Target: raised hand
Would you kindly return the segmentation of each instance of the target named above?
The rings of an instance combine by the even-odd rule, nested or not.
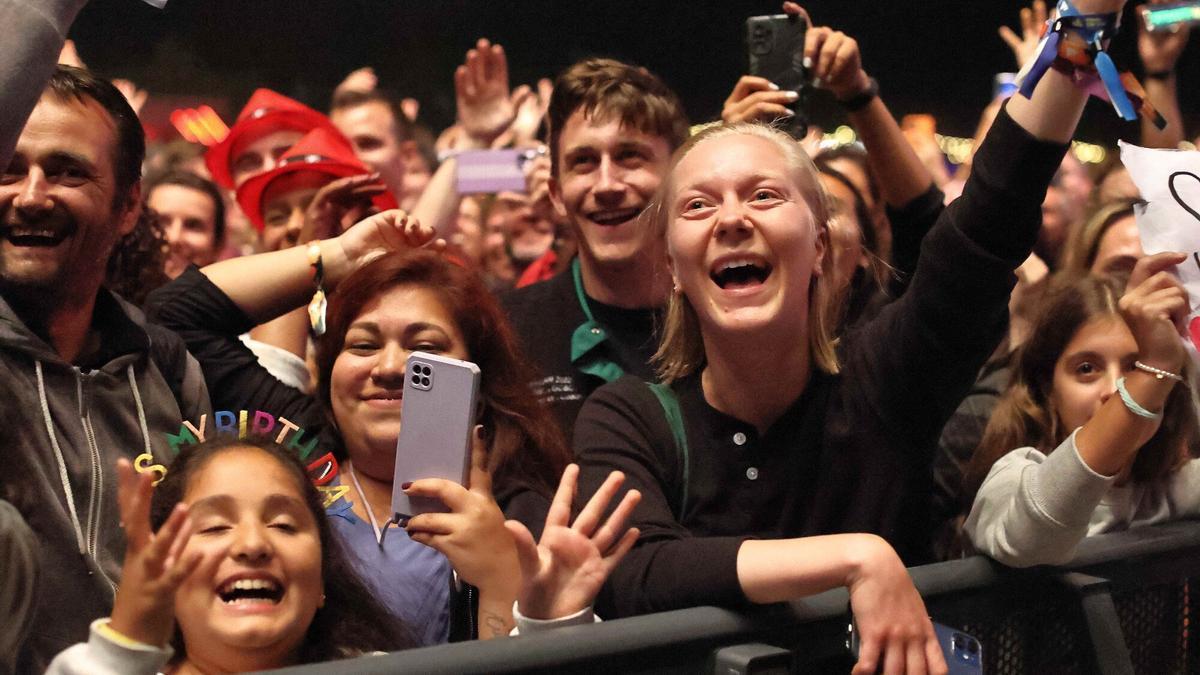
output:
[[[1021,36],[1007,26],[1001,26],[998,30],[999,35],[1012,51],[1019,70],[1034,57],[1041,36],[1041,32],[1048,18],[1047,6],[1044,0],[1034,0],[1031,6],[1020,10],[1020,20]]]
[[[435,240],[435,231],[399,209],[394,209],[372,215],[348,228],[345,232],[333,240],[340,245],[341,251],[350,267],[363,263],[384,252],[418,248],[428,245],[438,246],[441,240]]]
[[[353,223],[363,219],[370,207],[370,201],[372,197],[386,192],[387,188],[381,181],[378,173],[339,178],[323,186],[316,194],[305,211],[305,223],[299,238],[299,243],[305,243],[314,239],[323,239],[339,235],[345,222]]]
[[[110,627],[125,636],[143,643],[158,646],[166,645],[172,636],[174,624],[174,593],[179,586],[197,567],[218,564],[225,554],[225,549],[210,552],[206,558],[202,551],[187,552],[185,548],[192,531],[192,524],[186,504],[179,503],[157,533],[151,531],[149,513],[154,473],[137,474],[129,460],[122,458],[117,463],[119,508],[127,542],[121,582],[117,590]]]
[[[139,115],[148,99],[148,91],[139,88],[132,81],[125,79],[113,79],[112,83],[122,94],[126,99],[135,113]]]
[[[511,126],[516,113],[516,108],[510,96],[507,60],[503,48],[481,38],[475,47],[467,52],[464,64],[457,68],[454,76],[458,114],[458,124],[467,135],[481,147],[490,147],[493,141]]]
[[[1173,30],[1148,31],[1139,17],[1138,24],[1138,54],[1147,73],[1161,73],[1173,71],[1180,56],[1187,44],[1190,33],[1189,26],[1178,26]],[[1168,0],[1152,0],[1147,4],[1164,4]]]
[[[335,98],[338,94],[351,91],[358,92],[370,92],[375,90],[378,85],[378,79],[372,67],[363,67],[353,71],[347,75],[342,82],[338,84],[334,91]]]
[[[539,128],[546,114],[553,89],[553,82],[545,77],[538,81],[536,91],[527,85],[521,85],[514,90],[511,99],[516,109],[516,114],[509,131],[514,145],[518,147],[524,147],[537,144]]]
[[[783,11],[789,15],[798,16],[811,26],[806,34],[804,53],[805,66],[809,71],[814,86],[828,90],[839,100],[849,99],[867,90],[870,85],[870,78],[862,68],[861,55],[857,41],[844,33],[822,26],[813,26],[808,13],[796,2],[783,2]]]
[[[626,522],[642,496],[636,489],[628,491],[607,519],[601,520],[604,512],[624,481],[623,473],[613,471],[586,505],[574,523],[570,522],[571,505],[576,494],[579,467],[572,463],[565,471],[548,514],[540,541],[536,545],[527,527],[512,519],[505,523],[516,543],[522,578],[518,604],[521,614],[534,619],[551,619],[569,616],[591,606],[595,597],[612,571],[637,540],[639,533],[636,527],[626,528]]]
[[[1145,257],[1138,261],[1130,277],[1126,291],[1119,302],[1119,308],[1138,345],[1138,358],[1142,363],[1178,374],[1187,357],[1181,336],[1185,334],[1186,319],[1190,307],[1187,292],[1168,269],[1187,260],[1186,254],[1168,252]]]
[[[916,590],[903,564],[892,548],[881,539],[874,538],[857,572],[847,583],[860,642],[859,657],[852,671],[856,675],[871,675],[877,672],[898,673],[947,673],[947,666],[922,599]]]
[[[794,112],[785,106],[797,100],[798,94],[793,91],[781,91],[778,86],[764,78],[756,76],[744,75],[738,80],[733,90],[724,103],[721,115],[723,121],[728,123],[746,121],[769,121],[794,115]]]

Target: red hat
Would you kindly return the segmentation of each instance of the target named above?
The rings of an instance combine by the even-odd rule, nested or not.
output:
[[[226,137],[207,151],[205,158],[206,164],[215,182],[224,187],[231,189],[235,188],[231,167],[235,149],[270,133],[282,130],[293,130],[305,133],[317,128],[335,128],[327,116],[292,99],[265,88],[260,88],[253,93]]]
[[[349,141],[336,130],[318,127],[309,132],[280,157],[277,166],[272,170],[252,177],[243,183],[237,191],[237,199],[243,211],[259,231],[263,230],[262,196],[270,184],[282,176],[299,172],[314,172],[328,175],[333,179],[370,173],[370,169],[356,158]],[[397,202],[390,192],[384,192],[372,198],[373,204],[381,210],[397,208]]]

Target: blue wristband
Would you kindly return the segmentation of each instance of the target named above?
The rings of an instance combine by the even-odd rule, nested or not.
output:
[[[1140,406],[1132,397],[1128,391],[1125,384],[1125,377],[1121,377],[1116,382],[1116,389],[1127,409],[1134,414],[1140,417],[1151,420],[1159,420],[1163,417],[1162,413],[1154,413]]]

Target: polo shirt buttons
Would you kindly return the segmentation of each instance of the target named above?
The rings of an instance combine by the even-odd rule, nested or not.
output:
[[[745,433],[739,431],[734,434],[732,439],[735,445],[739,446],[743,446],[747,441],[747,437]]]
[[[747,479],[753,481],[757,479],[759,475],[759,470],[755,467],[749,467],[746,471],[746,475]]]

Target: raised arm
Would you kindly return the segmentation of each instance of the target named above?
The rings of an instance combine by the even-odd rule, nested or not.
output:
[[[331,288],[360,264],[384,252],[422,246],[434,239],[433,229],[422,225],[399,210],[392,210],[374,215],[356,224],[340,235],[305,246],[225,260],[203,268],[202,272],[235,303],[250,320],[261,323],[308,303],[315,291],[308,249],[319,246],[326,287]]]
[[[1160,131],[1145,115],[1141,120],[1141,145],[1154,148],[1176,149],[1185,137],[1183,119],[1178,99],[1178,85],[1175,67],[1188,42],[1190,28],[1186,26],[1155,32],[1148,31],[1140,17],[1136,20],[1138,33],[1138,53],[1144,69],[1143,84],[1150,101],[1167,121],[1166,127]],[[1150,4],[1162,4],[1167,0],[1151,0]]]

